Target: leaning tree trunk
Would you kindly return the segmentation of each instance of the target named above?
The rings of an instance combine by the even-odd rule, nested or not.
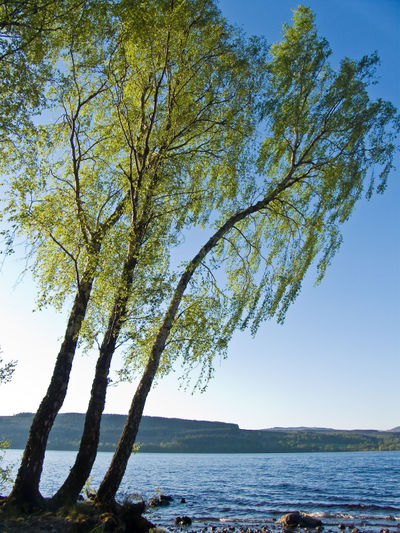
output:
[[[196,269],[207,255],[234,226],[238,222],[266,207],[282,190],[291,185],[289,181],[291,174],[291,173],[265,198],[243,210],[239,211],[230,217],[214,234],[200,250],[187,266],[178,283],[163,321],[156,338],[147,364],[131,404],[127,419],[116,450],[114,454],[109,468],[96,494],[96,500],[101,504],[106,506],[115,500],[116,494],[126,469],[138,431],[146,400],[159,366],[160,359],[169,335],[181,301],[185,291]]]
[[[112,504],[115,500],[115,496],[124,475],[129,458],[132,452],[132,448],[136,438],[143,412],[146,400],[158,368],[159,358],[163,350],[161,346],[158,348],[159,356],[155,355],[155,349],[147,365],[132,401],[126,422],[116,450],[113,456],[111,464],[96,494],[96,501],[105,506]]]
[[[33,419],[25,449],[13,489],[8,498],[8,503],[19,506],[24,505],[35,506],[43,504],[43,499],[39,491],[39,485],[48,437],[58,412],[62,405],[66,395],[72,364],[82,323],[84,319],[93,283],[93,275],[82,282],[74,302],[70,315],[64,339],[56,361],[51,381],[46,394],[41,403]]]
[[[108,382],[109,369],[116,344],[126,313],[128,298],[133,279],[133,275],[137,262],[135,251],[131,245],[123,266],[120,286],[117,292],[108,325],[101,347],[91,391],[90,399],[85,418],[84,428],[78,453],[75,462],[63,484],[51,500],[51,505],[56,507],[75,502],[79,494],[88,478],[96,457],[99,439],[101,418],[104,408]]]
[[[124,212],[126,197],[117,206],[114,211],[93,235],[89,245],[89,256],[79,286],[69,318],[63,342],[56,361],[49,387],[33,419],[22,459],[13,488],[7,499],[7,504],[19,507],[28,505],[32,507],[43,505],[43,499],[39,491],[39,485],[47,442],[49,434],[59,410],[63,404],[67,391],[72,364],[76,349],[79,335],[86,312],[92,289],[103,239],[107,233],[121,217]]]

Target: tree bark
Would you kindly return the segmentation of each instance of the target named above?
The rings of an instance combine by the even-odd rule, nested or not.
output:
[[[70,374],[80,332],[89,301],[94,280],[103,239],[108,231],[112,228],[122,215],[125,207],[126,197],[117,206],[113,212],[92,237],[91,241],[87,243],[89,254],[69,318],[63,342],[57,357],[49,387],[33,419],[22,459],[13,488],[7,499],[7,505],[21,507],[27,504],[32,507],[43,505],[43,498],[40,493],[39,486],[48,436],[67,393]]]
[[[96,494],[96,501],[104,506],[108,505],[115,500],[115,496],[124,475],[129,458],[132,452],[132,448],[136,438],[142,416],[145,403],[153,382],[158,366],[157,358],[150,360],[139,384],[131,404],[125,425],[116,450],[113,456],[111,464]],[[160,355],[163,352],[161,348]]]
[[[47,392],[36,413],[32,422],[26,446],[13,489],[8,498],[8,502],[18,506],[24,504],[35,506],[43,504],[43,499],[39,491],[39,485],[48,437],[57,414],[62,405],[66,395],[70,373],[78,339],[80,329],[85,316],[93,282],[93,275],[86,280],[82,282],[76,297],[70,314],[64,339],[56,361],[52,377]]]
[[[106,332],[101,346],[91,391],[90,399],[87,411],[79,449],[75,462],[63,484],[51,500],[51,505],[56,508],[62,505],[74,503],[88,478],[97,454],[99,440],[101,419],[104,408],[108,383],[108,376],[111,362],[115,349],[116,344],[126,313],[130,290],[132,284],[134,270],[137,264],[136,251],[135,246],[131,242],[123,267],[120,284],[116,295],[112,312],[110,316]]]

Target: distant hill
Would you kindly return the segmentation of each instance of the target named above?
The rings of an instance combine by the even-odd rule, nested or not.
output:
[[[324,428],[276,428],[260,430],[243,430],[236,424],[144,416],[142,420],[137,440],[141,445],[140,451],[145,452],[204,453],[257,453],[280,452],[364,451],[381,450],[400,450],[400,430],[383,431],[367,430],[342,431]],[[59,450],[74,450],[78,448],[84,421],[84,415],[79,413],[65,413],[58,416],[49,437],[48,449]],[[13,416],[0,416],[0,439],[8,439],[12,448],[24,448],[29,428],[33,417],[33,413],[21,413]],[[125,421],[125,415],[105,414],[102,421],[99,451],[113,451]]]
[[[267,428],[263,430],[266,431],[282,431],[287,432],[308,431],[319,432],[336,431],[332,428],[311,427],[307,427],[301,426],[299,427],[279,427]]]
[[[383,432],[378,430],[372,429],[362,429],[348,430],[328,428],[318,427],[305,427],[302,426],[298,427],[276,427],[264,429],[264,431],[272,431],[295,432],[303,431],[308,432],[321,432],[325,433],[330,432],[342,433],[353,432],[369,434],[372,433],[381,433]],[[399,427],[383,431],[386,432],[400,432],[400,425]]]

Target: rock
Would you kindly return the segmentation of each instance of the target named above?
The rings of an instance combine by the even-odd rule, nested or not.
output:
[[[174,520],[175,525],[182,526],[192,525],[192,520],[190,517],[186,516],[181,516],[183,517],[176,517]]]
[[[288,513],[281,517],[279,521],[283,527],[289,528],[304,527],[316,528],[323,525],[321,521],[315,518],[300,511]]]
[[[119,518],[123,523],[126,531],[134,531],[140,533],[148,533],[149,529],[156,527],[145,518],[142,515],[145,509],[145,503],[142,501],[135,503],[129,502],[125,502],[119,509]]]
[[[165,506],[169,505],[172,500],[173,502],[173,498],[171,496],[163,495],[161,493],[161,495],[151,498],[148,504],[151,507]]]

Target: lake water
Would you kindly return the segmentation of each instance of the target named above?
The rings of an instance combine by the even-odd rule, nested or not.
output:
[[[136,494],[146,500],[158,493],[170,495],[175,499],[169,506],[150,511],[149,519],[158,525],[171,528],[174,517],[184,515],[194,518],[194,526],[201,527],[218,524],[256,526],[271,523],[288,511],[301,510],[319,517],[325,525],[333,527],[341,522],[347,525],[355,524],[364,530],[377,531],[385,527],[400,531],[400,452],[352,452],[348,453],[254,454],[138,454],[131,457],[119,494],[120,498]],[[49,496],[58,488],[73,462],[76,452],[47,451],[40,492],[45,496]],[[92,472],[91,488],[96,489],[111,459],[111,453],[100,452]],[[4,460],[17,466],[22,452],[18,450],[7,450]],[[185,504],[180,502],[183,496],[186,500]]]

